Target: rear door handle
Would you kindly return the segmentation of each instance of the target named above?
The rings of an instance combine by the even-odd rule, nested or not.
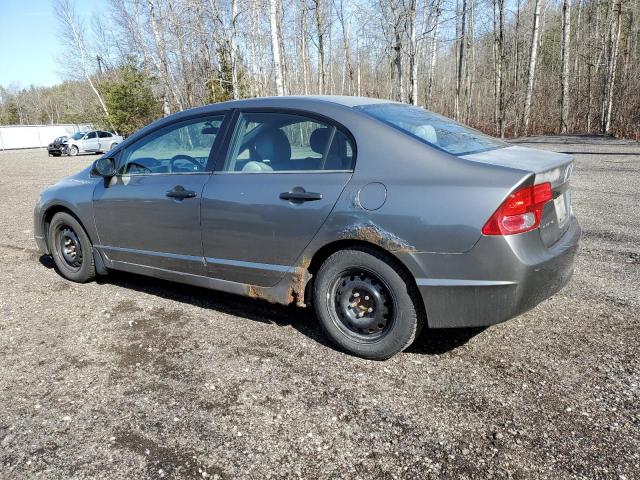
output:
[[[177,184],[173,189],[166,192],[166,196],[171,198],[183,200],[181,199],[192,198],[197,197],[197,192],[189,190],[185,190],[183,186]]]
[[[322,193],[308,192],[301,188],[297,187],[290,191],[281,193],[279,196],[280,199],[295,202],[317,201],[323,199]]]

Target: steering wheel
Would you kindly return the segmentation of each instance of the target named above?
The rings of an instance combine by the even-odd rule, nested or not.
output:
[[[203,168],[200,162],[199,162],[194,158],[188,155],[184,154],[178,154],[171,158],[170,163],[170,168],[172,173],[174,170],[174,163],[179,160],[185,160],[193,164],[193,171],[199,171]]]

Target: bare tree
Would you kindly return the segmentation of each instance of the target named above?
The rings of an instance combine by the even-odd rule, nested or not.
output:
[[[362,94],[418,103],[500,136],[549,132],[604,131],[625,137],[640,134],[640,2],[629,0],[447,0],[293,0],[286,3],[277,0],[108,0],[108,13],[93,22],[92,44],[100,48],[89,48],[80,31],[83,48],[77,48],[73,29],[64,27],[76,53],[83,54],[84,68],[79,62],[75,69],[81,76],[95,108],[105,113],[93,89],[100,93],[99,79],[115,76],[125,58],[134,59],[148,78],[156,97],[169,111],[242,96],[253,96],[292,93],[323,93]],[[31,93],[21,91],[5,103],[4,117],[23,122],[40,117],[48,122],[65,116],[65,106],[43,91]],[[92,49],[100,53],[99,69]]]
[[[534,85],[537,61],[540,23],[541,4],[543,0],[535,0],[535,4],[533,17],[529,64],[528,74],[527,89],[524,108],[523,119],[524,136],[528,135],[529,130],[530,114]]]
[[[232,95],[233,99],[239,99],[238,74],[238,61],[237,32],[238,8],[238,0],[231,0],[231,34],[230,49],[231,59],[232,81]]]
[[[282,67],[280,45],[280,34],[278,22],[278,4],[277,0],[269,0],[270,11],[271,42],[275,77],[276,91],[279,96],[284,95],[284,88]]]
[[[457,39],[459,44],[458,53],[456,77],[455,100],[455,116],[456,120],[460,120],[460,101],[463,70],[464,50],[465,44],[466,22],[467,0],[462,0],[461,20],[459,37]]]
[[[109,122],[109,113],[106,105],[101,95],[96,87],[89,69],[89,58],[93,57],[87,53],[87,49],[83,24],[76,13],[74,5],[71,0],[57,0],[54,9],[61,28],[61,36],[63,40],[72,50],[77,52],[82,74],[86,80],[97,99],[104,114]]]
[[[427,84],[426,105],[430,106],[432,102],[433,82],[437,63],[438,43],[438,35],[439,31],[441,10],[440,5],[441,0],[436,0],[434,8],[435,10],[433,31],[431,45],[431,55],[430,60],[429,75]]]
[[[607,83],[606,113],[603,124],[603,133],[611,133],[611,122],[613,107],[613,102],[615,82],[617,73],[617,61],[621,32],[621,0],[615,0],[614,11],[614,15],[611,21],[610,28],[610,41]]]
[[[570,47],[570,0],[563,0],[563,22],[562,20],[563,30],[561,56],[562,65],[561,76],[561,104],[560,127],[560,133],[566,133],[568,129],[569,103],[569,69]]]
[[[157,59],[153,56],[158,72],[163,79],[165,85],[166,91],[171,93],[176,104],[179,110],[183,111],[183,106],[180,94],[177,87],[170,74],[168,61],[164,44],[157,21],[156,11],[154,3],[154,0],[147,0],[147,5],[149,18],[155,42],[155,45],[158,57]],[[167,95],[165,94],[165,100]]]
[[[317,36],[318,62],[318,94],[322,94],[325,93],[326,83],[325,58],[324,39],[326,26],[325,22],[323,4],[323,0],[313,0],[316,24]]]

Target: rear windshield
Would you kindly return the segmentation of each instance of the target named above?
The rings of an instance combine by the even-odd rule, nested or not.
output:
[[[428,144],[454,155],[460,156],[505,147],[507,144],[445,117],[417,107],[404,104],[372,104],[355,107],[371,116]]]

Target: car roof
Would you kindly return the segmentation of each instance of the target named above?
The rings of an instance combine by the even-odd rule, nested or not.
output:
[[[363,105],[400,103],[392,100],[353,96],[327,95],[301,95],[297,96],[281,96],[259,97],[237,100],[232,100],[209,104],[182,111],[158,120],[136,132],[120,145],[122,147],[139,139],[153,129],[162,127],[169,121],[179,121],[183,119],[202,114],[212,114],[227,110],[238,108],[264,108],[305,109],[322,111],[331,106],[340,108],[349,109]]]
[[[293,96],[279,96],[261,97],[223,102],[214,105],[227,105],[240,108],[250,106],[254,104],[264,105],[268,103],[273,104],[273,106],[279,106],[283,104],[290,104],[292,100],[304,104],[311,104],[321,102],[325,102],[337,104],[349,107],[353,107],[362,105],[388,103],[398,103],[391,100],[358,96],[332,95],[297,95]]]

